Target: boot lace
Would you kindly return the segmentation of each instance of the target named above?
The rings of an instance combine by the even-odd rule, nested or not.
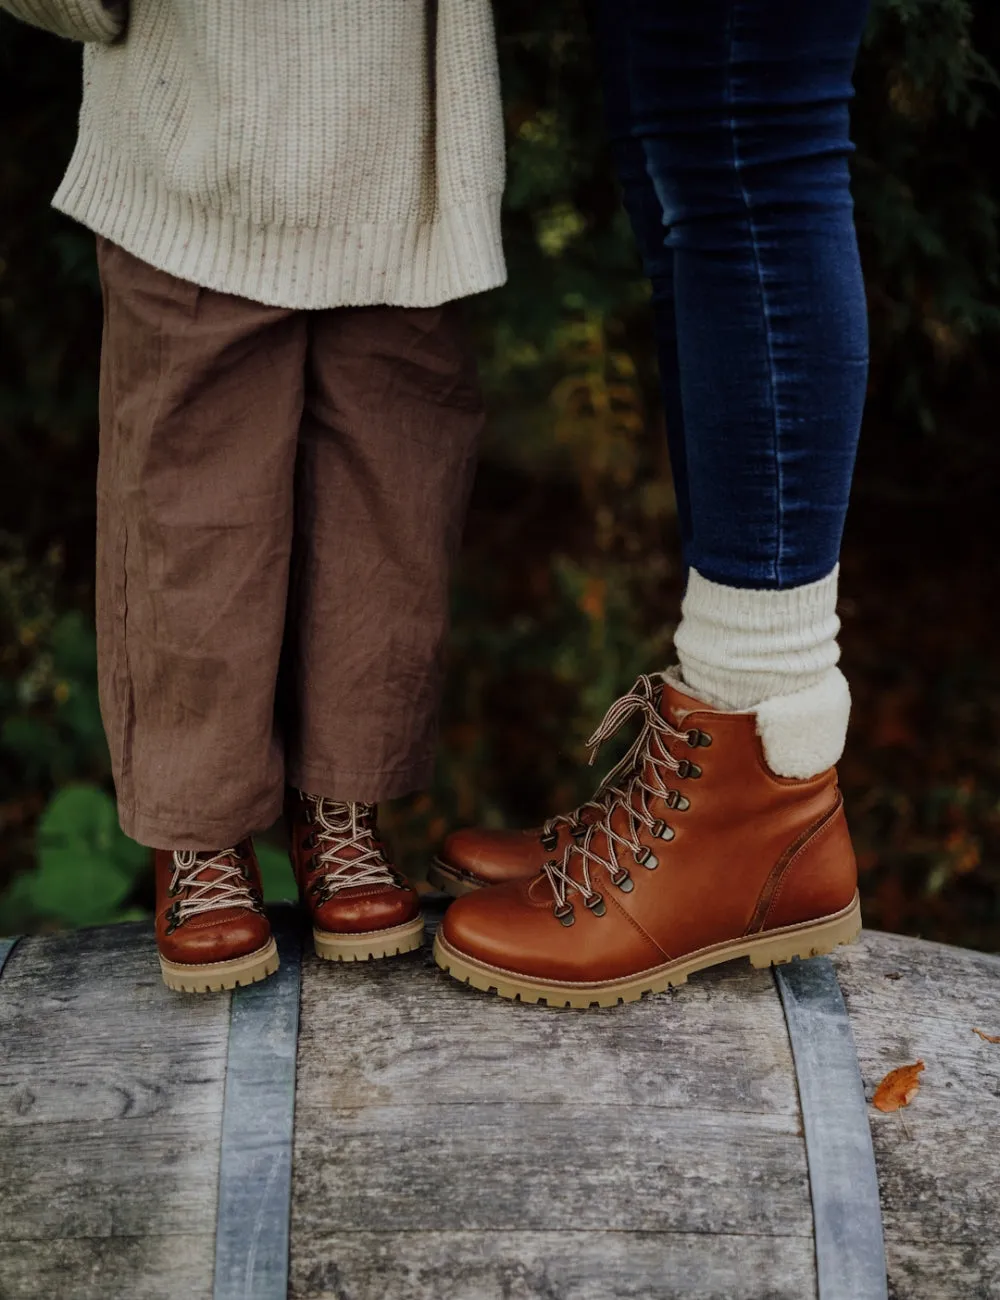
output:
[[[652,871],[659,863],[652,850],[638,839],[643,829],[666,842],[674,838],[674,830],[650,808],[650,800],[657,799],[671,809],[684,812],[691,802],[667,782],[670,777],[700,777],[701,767],[686,758],[676,759],[667,748],[667,741],[685,741],[690,747],[711,744],[711,737],[696,729],[680,732],[662,717],[658,706],[664,680],[662,675],[641,675],[628,693],[613,703],[588,743],[592,765],[602,745],[638,714],[644,719],[641,729],[627,752],[603,780],[593,799],[583,806],[598,809],[600,813],[565,851],[561,861],[553,859],[542,866],[553,892],[555,916],[565,925],[573,925],[573,906],[569,895],[575,891],[594,914],[603,915],[607,906],[594,884],[592,869],[604,868],[613,884],[626,893],[634,888],[630,873],[620,860],[628,854],[636,864]],[[612,826],[614,814],[623,807],[627,813],[623,831]],[[605,836],[607,857],[595,850],[599,835]]]
[[[401,886],[398,876],[388,859],[376,830],[376,810],[373,804],[356,802],[342,803],[316,796],[306,795],[312,814],[313,829],[306,841],[307,846],[318,849],[310,861],[311,870],[320,872],[309,887],[320,902],[325,902],[344,889],[365,886]]]
[[[212,852],[177,850],[173,852],[173,869],[168,888],[169,896],[186,895],[174,902],[167,911],[170,932],[196,915],[240,906],[260,913],[262,902],[251,881],[249,867],[236,847]]]

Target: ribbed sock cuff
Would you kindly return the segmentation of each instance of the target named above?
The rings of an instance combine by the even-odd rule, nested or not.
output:
[[[735,588],[712,582],[692,569],[675,640],[683,683],[696,696],[719,710],[754,712],[769,766],[777,775],[802,778],[815,775],[836,763],[843,750],[850,707],[849,688],[839,668],[837,601],[839,567],[818,582],[780,591]]]

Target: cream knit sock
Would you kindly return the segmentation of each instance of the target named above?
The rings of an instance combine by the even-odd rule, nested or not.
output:
[[[837,666],[839,651],[836,639],[840,624],[835,612],[839,567],[815,583],[780,591],[735,588],[709,581],[692,568],[675,639],[683,683],[703,701],[723,710],[754,711],[768,764],[777,775],[802,778],[816,775],[837,762],[843,750],[850,705],[847,683]]]

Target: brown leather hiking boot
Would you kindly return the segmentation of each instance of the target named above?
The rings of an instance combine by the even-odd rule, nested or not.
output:
[[[855,862],[834,769],[804,781],[778,777],[767,767],[753,714],[719,712],[686,695],[671,682],[644,676],[610,711],[595,738],[599,744],[636,712],[645,720],[636,744],[606,782],[607,810],[557,858],[549,859],[538,876],[461,896],[447,911],[434,946],[437,963],[459,980],[506,997],[561,1006],[612,1005],[684,983],[691,972],[743,956],[759,967],[831,951],[857,937],[861,925]],[[616,790],[613,783],[620,773],[629,774]]]
[[[250,838],[231,848],[210,852],[155,850],[156,913],[155,931],[163,980],[172,989],[184,992],[205,992],[229,989],[261,980],[278,970],[278,953],[263,906],[260,872]]]
[[[311,913],[316,954],[325,960],[360,961],[406,953],[422,946],[424,924],[417,893],[390,863],[378,834],[376,806],[364,803],[344,803],[290,790],[286,800],[291,860],[301,899]]]

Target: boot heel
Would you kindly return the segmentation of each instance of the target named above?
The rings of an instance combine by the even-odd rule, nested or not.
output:
[[[821,921],[760,935],[748,945],[747,954],[752,966],[759,969],[787,963],[796,958],[806,959],[832,953],[838,946],[853,943],[860,935],[862,924],[859,898],[856,894],[851,904],[841,912]]]

